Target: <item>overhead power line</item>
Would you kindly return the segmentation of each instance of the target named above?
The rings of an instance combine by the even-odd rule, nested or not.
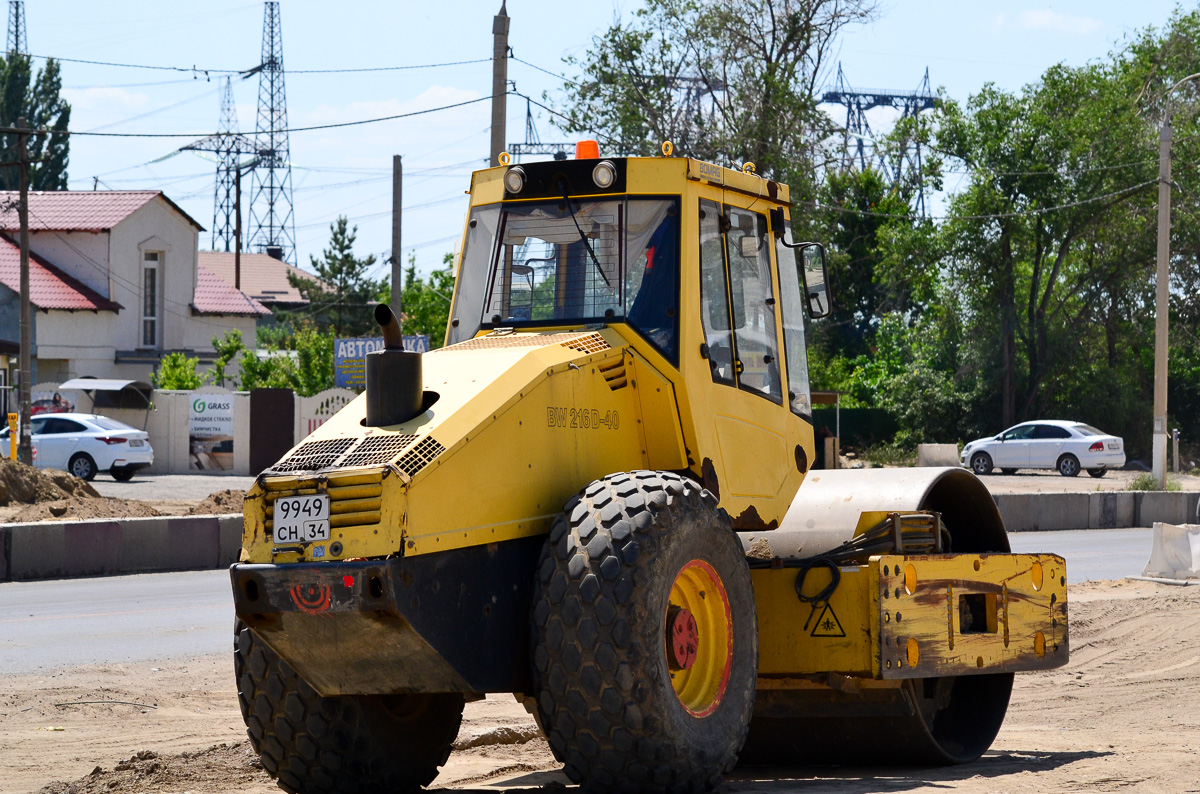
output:
[[[484,96],[457,103],[411,112],[376,118],[301,127],[292,127],[281,131],[288,133],[304,132],[358,126],[424,115],[474,104],[490,100],[492,96]],[[83,131],[30,130],[32,134],[63,134],[79,136],[151,138],[198,138],[208,136],[212,132],[164,133],[114,133]]]
[[[188,67],[138,64],[69,58],[43,55],[32,55],[28,57],[62,62],[111,67],[187,73],[198,77],[202,75],[241,75],[247,78],[258,71],[255,69],[225,69],[205,68],[194,66]],[[286,70],[285,74],[329,74],[400,71],[447,67],[491,62],[492,58],[484,58],[463,61],[374,67]]]

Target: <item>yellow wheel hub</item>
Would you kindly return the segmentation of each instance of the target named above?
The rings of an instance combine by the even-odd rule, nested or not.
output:
[[[732,662],[733,640],[731,613],[727,594],[720,577],[712,566],[701,560],[692,560],[683,566],[672,585],[665,621],[665,651],[674,691],[682,705],[693,716],[704,717],[712,713],[720,703],[728,682]]]

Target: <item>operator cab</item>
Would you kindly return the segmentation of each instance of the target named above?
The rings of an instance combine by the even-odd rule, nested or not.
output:
[[[476,173],[447,340],[449,346],[485,334],[560,331],[610,326],[625,338],[639,357],[674,384],[682,428],[688,469],[727,506],[737,528],[758,529],[776,525],[816,453],[804,336],[805,310],[813,319],[828,314],[824,252],[818,243],[794,243],[786,211],[790,204],[787,187],[751,174],[684,158],[599,158],[595,152],[590,158],[514,165]]]

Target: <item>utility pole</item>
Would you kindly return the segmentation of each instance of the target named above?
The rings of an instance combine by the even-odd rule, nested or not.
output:
[[[18,460],[28,465],[33,465],[31,434],[31,317],[30,294],[28,196],[29,186],[29,161],[27,147],[27,121],[21,116],[17,121],[19,184],[20,195],[18,209],[20,231],[19,236],[20,258],[20,306],[19,311],[20,349],[19,353],[20,379],[18,396],[19,406],[19,427]]]
[[[1155,338],[1152,455],[1152,474],[1160,489],[1165,488],[1167,444],[1167,378],[1169,299],[1168,287],[1169,269],[1171,174],[1170,152],[1172,139],[1172,128],[1169,109],[1165,114],[1160,131],[1160,160],[1159,167]]]
[[[494,45],[493,50],[493,81],[491,135],[491,148],[488,166],[497,166],[500,153],[504,151],[505,141],[508,36],[510,20],[506,13],[506,4],[502,1],[502,6],[498,14],[494,17],[493,26]]]
[[[234,203],[235,221],[235,256],[234,260],[235,266],[235,289],[240,290],[241,258],[242,245],[241,180],[241,168],[235,164],[235,199]]]
[[[394,313],[403,328],[402,303],[403,275],[402,234],[402,159],[400,155],[393,155],[392,245],[391,256],[391,304]]]

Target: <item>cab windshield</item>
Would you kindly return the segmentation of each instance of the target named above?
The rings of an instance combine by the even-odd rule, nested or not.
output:
[[[627,321],[671,361],[677,361],[677,319],[679,236],[679,204],[675,198],[617,198],[556,200],[475,208],[470,219],[448,344],[471,338],[480,328],[548,326]]]

